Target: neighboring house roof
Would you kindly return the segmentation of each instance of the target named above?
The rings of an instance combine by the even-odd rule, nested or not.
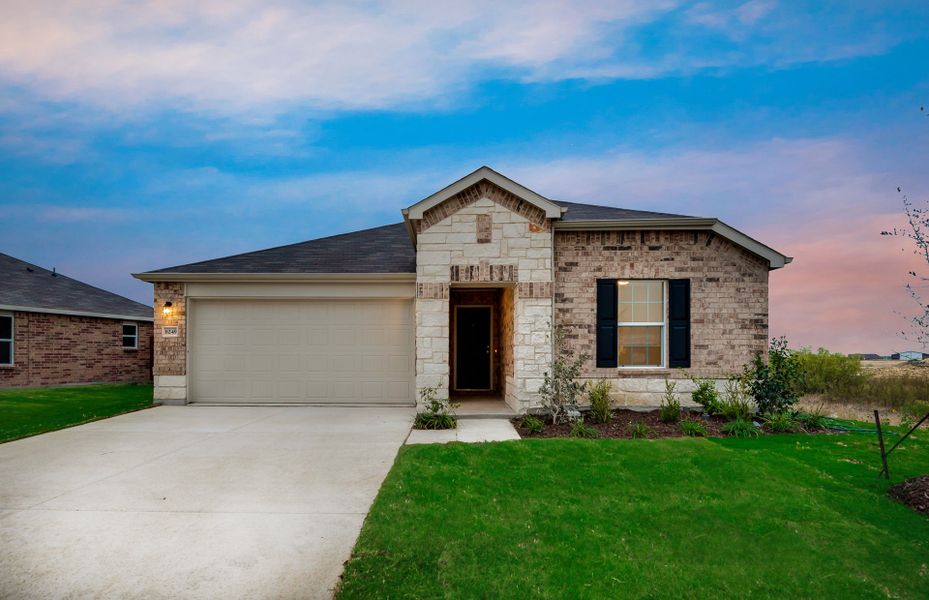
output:
[[[279,280],[288,279],[357,278],[400,279],[416,273],[416,255],[410,236],[414,234],[410,222],[422,219],[425,212],[466,189],[485,180],[498,186],[541,209],[553,221],[556,229],[585,229],[589,230],[642,229],[700,230],[711,231],[767,260],[773,270],[781,267],[793,260],[716,219],[550,200],[484,166],[459,180],[402,211],[405,222],[221,258],[180,265],[134,275],[145,281],[157,281],[234,278]]]
[[[153,320],[153,308],[146,305],[18,259],[0,252],[0,310],[13,310],[20,311],[149,321]]]

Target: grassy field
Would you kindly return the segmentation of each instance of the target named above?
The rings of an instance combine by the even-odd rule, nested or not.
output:
[[[879,460],[872,434],[770,436],[757,439],[571,440],[531,440],[493,444],[404,446],[367,519],[345,573],[339,598],[702,598],[715,597],[924,598],[929,585],[929,520],[884,496],[889,483],[876,479]],[[929,471],[929,434],[920,433],[891,458],[892,482]]]
[[[0,390],[0,443],[20,438],[76,425],[152,406],[152,385],[93,385],[91,386],[18,389]]]

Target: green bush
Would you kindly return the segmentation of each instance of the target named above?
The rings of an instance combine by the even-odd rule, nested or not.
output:
[[[762,422],[765,429],[772,433],[785,433],[796,432],[801,429],[801,424],[791,411],[786,410],[778,413],[767,413],[762,416]]]
[[[574,421],[569,434],[572,438],[580,438],[591,439],[599,437],[599,433],[598,430],[584,422],[583,418]]]
[[[684,435],[691,437],[705,437],[707,434],[705,427],[701,422],[694,420],[682,420],[680,423],[681,430]]]
[[[794,352],[799,370],[798,393],[803,394],[821,394],[831,396],[854,396],[859,394],[865,382],[866,377],[862,370],[860,360],[855,358],[836,353],[830,353],[826,348],[819,348],[814,354],[808,347]]]
[[[795,415],[796,420],[800,423],[803,428],[807,430],[827,429],[829,423],[829,419],[823,409],[822,404],[819,408],[806,411],[798,411]]]
[[[733,437],[740,438],[751,438],[756,437],[760,434],[758,430],[750,420],[739,418],[721,425],[721,431]]]
[[[794,352],[789,350],[785,336],[771,340],[767,362],[761,354],[756,355],[752,362],[746,369],[744,377],[750,393],[760,413],[783,411],[793,405],[798,399],[800,384],[800,367]]]
[[[675,394],[676,383],[666,378],[665,381],[665,390],[663,399],[659,408],[659,418],[664,423],[672,423],[676,422],[680,419],[681,409],[681,405]]]
[[[524,415],[520,422],[521,427],[525,429],[528,433],[533,434],[541,433],[544,428],[544,422],[536,416],[530,415]]]
[[[594,384],[588,392],[588,397],[593,421],[597,423],[607,423],[611,422],[613,417],[612,410],[612,399],[610,395],[612,388],[611,382],[600,380]]]
[[[718,390],[717,390],[715,381],[711,379],[694,379],[692,380],[696,387],[691,395],[693,401],[703,407],[704,411],[710,415],[715,415],[719,413],[719,407],[720,399]]]
[[[457,425],[457,418],[449,412],[452,403],[447,399],[441,399],[437,397],[437,388],[433,387],[427,387],[420,390],[420,404],[425,408],[416,414],[413,425],[414,429],[429,429],[433,430],[448,429],[454,429]]]
[[[746,383],[743,379],[736,377],[727,381],[725,387],[722,399],[718,403],[717,414],[721,416],[728,421],[739,419],[750,420],[752,415],[753,409]]]
[[[646,424],[641,422],[637,422],[630,424],[629,428],[630,434],[633,439],[642,439],[650,437],[653,429]]]

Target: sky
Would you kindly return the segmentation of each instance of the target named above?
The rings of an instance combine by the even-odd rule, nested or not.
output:
[[[400,221],[400,210],[484,164],[553,199],[718,218],[796,259],[770,276],[770,334],[787,336],[792,346],[826,347],[834,351],[887,353],[917,347],[906,320],[918,311],[905,289],[909,271],[929,272],[904,239],[879,234],[904,223],[900,188],[917,206],[929,202],[929,3],[915,2],[756,0],[729,2],[534,1],[272,2],[267,0],[137,1],[6,0],[0,4],[0,251],[151,305],[152,287],[129,276],[134,273]]]

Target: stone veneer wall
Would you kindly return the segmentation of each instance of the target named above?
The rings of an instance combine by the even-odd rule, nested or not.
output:
[[[657,405],[664,390],[664,377],[678,380],[678,391],[683,393],[681,400],[689,403],[690,376],[722,379],[737,371],[757,353],[766,351],[768,340],[768,265],[764,260],[709,232],[661,231],[556,231],[554,245],[555,267],[555,320],[565,329],[569,344],[576,354],[585,353],[592,357],[584,364],[583,377],[593,380],[602,378],[612,381],[617,402],[624,405]],[[604,369],[595,367],[596,282],[597,278],[638,279],[664,279],[687,278],[691,279],[691,369]]]
[[[438,387],[442,396],[447,396],[449,383],[449,289],[451,285],[515,287],[513,303],[513,375],[507,378],[506,399],[513,409],[522,410],[537,402],[537,391],[551,360],[549,330],[552,318],[552,231],[548,222],[539,218],[538,209],[485,182],[471,187],[427,212],[417,225],[416,388]],[[486,241],[487,216],[490,220],[490,240]]]
[[[0,366],[0,387],[39,386],[84,383],[148,383],[152,381],[152,322],[15,311],[13,315],[14,323],[13,366]],[[138,324],[138,349],[125,349],[122,345],[122,326],[124,322]]]
[[[155,322],[154,336],[155,342],[154,365],[154,400],[169,404],[185,404],[187,399],[186,359],[187,355],[186,334],[186,288],[184,283],[156,282],[154,286],[154,308]],[[163,336],[163,326],[178,326],[178,336],[167,338]],[[163,312],[164,302],[172,301],[171,314],[166,317]]]

